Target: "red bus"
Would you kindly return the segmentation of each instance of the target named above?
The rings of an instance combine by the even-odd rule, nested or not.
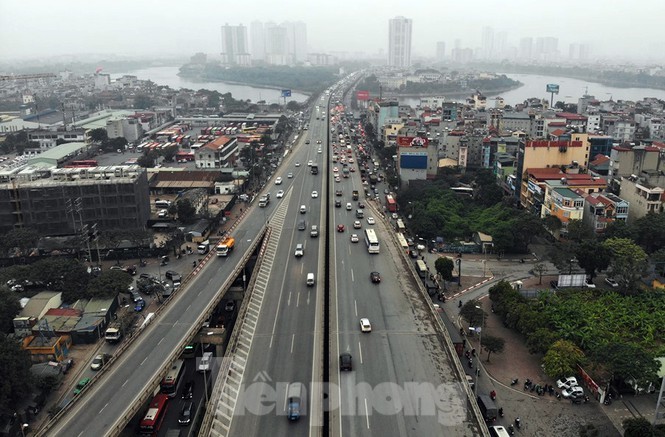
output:
[[[180,162],[181,160],[188,161],[194,161],[195,156],[193,152],[186,152],[180,151],[176,153],[176,160]]]
[[[166,394],[168,397],[172,398],[176,396],[177,388],[178,384],[185,369],[184,361],[180,359],[174,362],[166,375],[162,380],[160,386],[160,390],[162,394]]]
[[[140,422],[140,434],[143,436],[150,436],[157,435],[165,416],[168,405],[169,397],[164,394],[158,394],[151,400],[148,411],[144,417]]]
[[[395,200],[392,195],[388,194],[386,196],[386,209],[390,212],[395,213],[393,212],[397,212],[397,205]]]
[[[74,160],[63,167],[66,168],[87,168],[96,167],[99,165],[98,164],[97,160]]]

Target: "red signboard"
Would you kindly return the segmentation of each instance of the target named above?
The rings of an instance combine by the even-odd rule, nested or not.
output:
[[[365,101],[369,100],[370,96],[369,91],[357,91],[357,100],[361,101]]]
[[[403,136],[397,136],[397,142],[398,146],[403,147],[428,147],[428,138],[417,137]]]

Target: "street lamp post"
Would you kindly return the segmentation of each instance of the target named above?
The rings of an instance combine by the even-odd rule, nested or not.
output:
[[[459,258],[456,260],[458,267],[458,287],[461,287],[461,258]]]
[[[29,424],[25,423],[23,423],[20,428],[21,428],[21,431],[22,437],[26,437],[25,433],[25,429],[29,427]]]
[[[481,310],[481,326],[480,328],[476,328],[476,330],[479,334],[479,344],[478,361],[476,371],[476,383],[473,388],[477,390],[477,380],[479,376],[480,372],[480,365],[481,361],[480,357],[482,348],[482,332],[484,328],[484,312],[481,307],[482,306],[476,305],[476,308]]]

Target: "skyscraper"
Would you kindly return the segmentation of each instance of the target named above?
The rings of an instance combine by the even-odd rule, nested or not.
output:
[[[411,66],[411,50],[412,28],[412,20],[401,16],[389,20],[389,36],[388,59],[388,65],[398,67],[405,68]]]
[[[255,21],[250,24],[250,33],[251,55],[253,60],[261,61],[265,60],[266,52],[266,48],[264,30],[264,26],[262,22],[258,21]]]
[[[272,65],[290,65],[307,61],[307,33],[306,24],[302,22],[286,22],[278,25],[272,22],[262,23],[257,21],[250,24],[251,35],[252,59],[257,60],[263,60]]]
[[[446,46],[445,42],[441,41],[438,41],[436,45],[436,61],[443,61],[445,58],[445,52]]]
[[[493,58],[494,50],[494,30],[490,27],[486,26],[482,28],[482,37],[481,52],[480,56],[484,59],[489,59]]]
[[[250,65],[250,58],[248,48],[247,28],[241,24],[236,26],[226,24],[221,28],[222,34],[222,53],[223,63],[234,65]]]
[[[533,37],[525,37],[520,39],[519,53],[519,57],[524,61],[531,60],[533,55]]]

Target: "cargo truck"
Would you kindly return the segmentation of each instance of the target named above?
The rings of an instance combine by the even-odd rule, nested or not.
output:
[[[198,254],[205,255],[209,250],[210,243],[209,240],[207,240],[200,243],[197,248]]]
[[[477,396],[478,405],[486,421],[493,421],[497,418],[498,414],[498,410],[493,400],[487,395],[481,395],[483,394]]]
[[[122,338],[122,333],[121,328],[119,323],[111,323],[105,332],[105,340],[110,343],[115,343],[119,342]]]
[[[226,237],[218,244],[217,249],[217,257],[224,257],[228,256],[231,251],[232,253],[235,243],[235,239],[232,237]]]

